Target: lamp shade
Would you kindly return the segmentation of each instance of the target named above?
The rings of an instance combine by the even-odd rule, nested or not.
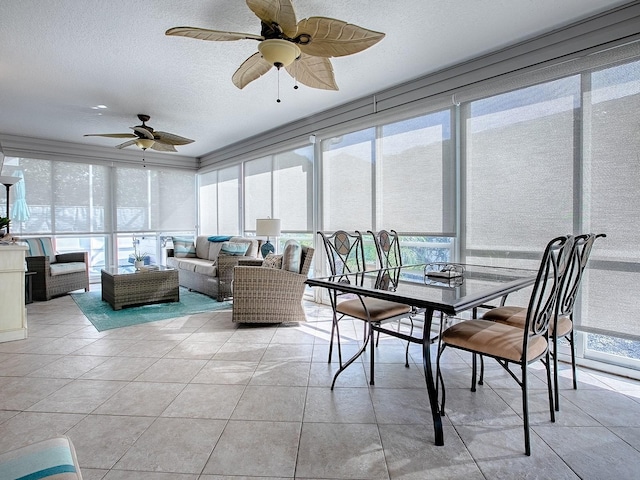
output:
[[[13,185],[22,179],[22,177],[4,176],[0,176],[0,184],[2,184],[6,186],[10,186]]]
[[[279,236],[281,232],[280,229],[281,223],[280,219],[273,219],[270,218],[266,219],[256,219],[256,235],[260,236],[275,237]]]
[[[137,139],[135,142],[137,146],[143,150],[147,150],[146,149],[151,147],[155,142],[155,140],[151,139],[144,138],[142,139]]]
[[[266,61],[278,68],[290,65],[301,53],[299,47],[295,44],[289,41],[281,39],[267,39],[262,41],[258,45],[258,50]]]

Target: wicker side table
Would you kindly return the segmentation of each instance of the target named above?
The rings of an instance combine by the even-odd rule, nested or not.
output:
[[[101,271],[102,293],[102,300],[108,302],[115,311],[128,306],[167,302],[179,302],[178,270],[160,266],[156,269],[142,270],[137,271],[132,267],[114,267],[106,268]]]

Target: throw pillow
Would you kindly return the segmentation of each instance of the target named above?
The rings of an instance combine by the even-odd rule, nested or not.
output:
[[[221,246],[220,253],[226,255],[243,256],[249,248],[249,243],[233,242],[223,242]]]
[[[172,241],[174,246],[174,257],[183,258],[196,258],[196,249],[194,244],[193,239],[186,237],[172,237]]]
[[[300,273],[301,264],[302,248],[300,244],[295,240],[288,240],[285,244],[283,254],[283,258],[282,269],[297,273]]]
[[[211,242],[224,242],[228,241],[233,237],[231,236],[223,236],[220,235],[216,236],[212,236],[208,237],[208,241]]]
[[[278,269],[282,268],[283,259],[283,255],[269,254],[268,254],[266,258],[263,260],[262,267]]]

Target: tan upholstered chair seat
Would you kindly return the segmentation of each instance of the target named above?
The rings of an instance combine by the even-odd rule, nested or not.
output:
[[[482,319],[492,321],[498,322],[517,327],[524,328],[526,320],[526,308],[514,306],[504,306],[491,309],[483,315]],[[558,317],[557,334],[560,338],[570,333],[573,327],[571,319],[565,316]],[[549,334],[553,336],[554,330],[554,325],[552,321],[549,326]]]
[[[460,322],[450,327],[443,333],[442,340],[446,344],[488,355],[504,358],[518,362],[522,360],[523,330],[520,328],[493,321],[479,319]],[[545,353],[547,346],[547,342],[544,337],[539,336],[530,338],[528,348],[528,360],[536,359]]]
[[[352,299],[341,302],[337,305],[336,311],[341,314],[361,319],[365,319],[369,318],[372,322],[377,322],[401,315],[407,314],[411,312],[411,308],[407,305],[369,297],[361,300],[357,299]],[[363,301],[366,306],[366,312],[363,306]],[[367,311],[369,312],[369,317],[367,317]]]

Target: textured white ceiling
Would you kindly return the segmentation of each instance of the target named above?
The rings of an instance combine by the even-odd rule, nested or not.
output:
[[[198,157],[242,139],[452,65],[554,29],[627,2],[610,0],[347,0],[335,1],[293,0],[298,19],[313,16],[329,16],[387,34],[380,43],[356,55],[332,59],[339,92],[300,88],[294,92],[292,79],[283,71],[280,75],[281,103],[276,104],[278,76],[275,69],[239,91],[231,82],[232,73],[257,48],[255,41],[209,42],[163,35],[172,26],[188,26],[260,34],[260,22],[242,0],[1,0],[0,5],[0,133],[102,146],[116,146],[118,139],[82,136],[86,133],[109,133],[130,132],[128,127],[139,124],[135,114],[144,113],[151,115],[150,127],[195,139],[193,144],[177,148],[181,155]],[[105,104],[108,108],[97,112],[90,107]]]

